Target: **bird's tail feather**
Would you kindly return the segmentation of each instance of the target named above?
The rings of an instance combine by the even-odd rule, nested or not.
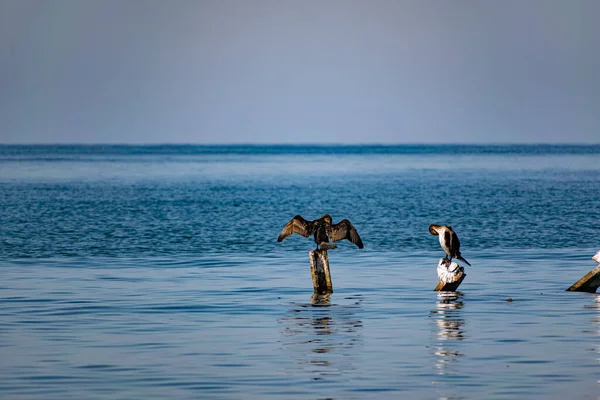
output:
[[[460,260],[465,262],[467,265],[471,266],[471,264],[465,259],[460,255],[459,254],[456,258]]]
[[[338,247],[337,246],[333,244],[325,242],[323,242],[319,244],[319,249],[324,250],[334,249]]]

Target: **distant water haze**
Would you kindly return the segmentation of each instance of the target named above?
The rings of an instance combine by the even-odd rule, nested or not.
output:
[[[478,1],[474,2],[359,0],[307,1],[149,1],[5,0],[0,2],[0,143],[488,143],[596,143],[600,142],[600,55],[598,50],[600,2],[593,0]]]
[[[335,222],[348,217],[358,230],[367,251],[420,251],[439,247],[438,239],[427,232],[430,223],[452,225],[461,239],[463,256],[471,262],[469,250],[590,248],[589,261],[598,249],[596,223],[600,215],[600,204],[594,200],[600,191],[599,146],[502,146],[408,146],[0,146],[0,179],[4,212],[0,216],[4,241],[0,241],[0,253],[7,257],[53,257],[63,254],[83,256],[148,256],[267,251],[277,253],[313,248],[313,242],[295,235],[278,244],[275,240],[286,222],[298,213],[311,220],[329,212]]]

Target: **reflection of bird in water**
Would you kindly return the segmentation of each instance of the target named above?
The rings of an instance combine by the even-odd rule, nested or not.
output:
[[[439,241],[442,248],[451,261],[453,257],[463,261],[468,265],[472,265],[468,261],[461,256],[460,249],[460,242],[457,235],[454,231],[451,226],[435,225],[433,224],[429,226],[429,232],[433,235],[439,236]]]
[[[296,361],[302,374],[309,374],[310,379],[315,380],[335,379],[346,371],[356,369],[357,363],[355,359],[357,354],[355,347],[361,343],[362,321],[355,315],[362,310],[359,302],[347,305],[332,304],[329,295],[320,295],[314,294],[309,304],[297,304],[289,310],[289,314],[279,319],[278,323],[283,327],[281,341],[285,350],[289,353],[290,358]]]
[[[463,325],[464,321],[460,316],[460,311],[463,307],[463,303],[460,299],[462,294],[458,292],[438,292],[438,301],[436,305],[436,310],[431,313],[436,316],[435,321],[437,328],[437,345],[434,353],[438,358],[436,364],[436,368],[440,369],[442,374],[448,374],[447,368],[449,364],[457,361],[458,357],[465,355],[461,353],[456,349],[451,347],[450,343],[456,341],[460,341],[464,339]]]
[[[332,320],[330,316],[324,316],[319,318],[315,318],[309,323],[315,330],[315,335],[329,335],[334,333],[331,326]],[[326,294],[322,295],[318,294],[313,294],[311,297],[311,304],[315,307],[328,307],[331,305],[330,300],[330,294]],[[331,351],[331,347],[327,347],[317,347],[312,350],[315,353],[327,353]],[[316,362],[318,361],[311,361],[311,363],[321,365],[330,365],[329,361]],[[315,344],[319,343],[321,340],[314,340]]]
[[[314,240],[317,245],[317,249],[326,250],[338,247],[329,243],[329,239],[334,242],[345,239],[350,241],[362,249],[364,247],[361,239],[356,230],[349,220],[345,219],[336,224],[332,224],[332,219],[330,215],[324,214],[321,218],[313,221],[309,221],[298,215],[294,217],[287,223],[277,239],[279,243],[288,236],[294,233],[307,237],[314,235]]]
[[[594,314],[592,314],[592,318],[591,320],[596,329],[594,330],[583,330],[587,333],[592,333],[600,337],[600,294],[595,294],[594,299],[594,303],[590,305],[584,305],[583,308],[589,310],[594,310],[597,312]],[[597,351],[600,352],[600,347]]]
[[[456,292],[439,292],[438,295],[437,313],[440,318],[435,319],[439,329],[438,336],[441,340],[462,340],[464,336],[463,334],[462,327],[464,321],[458,317],[458,311],[463,307],[463,303],[460,299],[460,294]]]
[[[600,250],[591,258],[594,260],[599,263],[600,263]]]

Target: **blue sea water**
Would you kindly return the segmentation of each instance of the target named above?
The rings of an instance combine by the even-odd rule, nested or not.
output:
[[[401,146],[0,146],[0,399],[126,398],[361,399],[365,398],[480,399],[599,398],[600,296],[563,291],[596,265],[590,258],[600,247],[598,224],[600,220],[600,146],[535,145],[485,146],[463,145]],[[276,238],[287,221],[298,213],[311,220],[327,212],[336,220],[351,219],[366,245],[362,251],[345,241],[329,254],[335,293],[327,297],[314,297],[307,256],[315,243],[296,234],[277,244]],[[427,228],[432,223],[452,225],[461,239],[463,256],[472,263],[457,294],[436,294],[436,265],[443,252]]]

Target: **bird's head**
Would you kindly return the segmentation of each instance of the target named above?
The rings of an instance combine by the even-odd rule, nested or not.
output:
[[[429,232],[433,235],[439,235],[438,231],[437,230],[441,227],[438,225],[431,224],[429,227]]]
[[[325,214],[323,215],[322,215],[321,219],[325,221],[328,224],[332,224],[332,217],[330,215],[326,214]]]

